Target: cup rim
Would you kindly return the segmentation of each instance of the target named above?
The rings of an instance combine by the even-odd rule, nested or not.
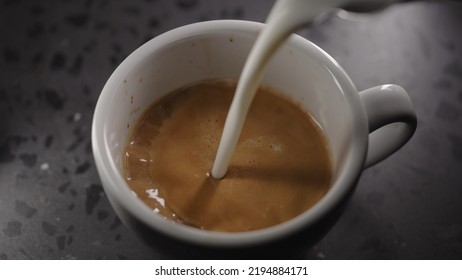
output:
[[[352,125],[352,141],[351,148],[348,152],[346,166],[340,173],[338,180],[333,184],[328,192],[317,204],[298,216],[286,222],[271,227],[253,231],[233,233],[207,231],[167,221],[159,215],[153,213],[152,209],[131,193],[130,188],[120,173],[112,158],[108,144],[105,121],[108,117],[111,96],[116,89],[115,85],[136,65],[154,50],[179,40],[201,34],[208,34],[220,32],[244,32],[250,34],[256,34],[265,24],[257,22],[238,20],[213,20],[186,25],[173,29],[154,38],[142,45],[127,57],[115,70],[106,83],[98,99],[95,109],[92,124],[92,147],[96,165],[106,193],[132,215],[147,226],[164,234],[190,243],[208,246],[230,247],[262,244],[281,239],[312,225],[320,220],[345,199],[354,187],[363,167],[367,151],[368,135],[367,120],[363,105],[359,98],[358,92],[349,77],[339,64],[326,52],[305,38],[295,34],[291,35],[285,43],[291,46],[313,54],[314,59],[322,63],[335,78],[350,106],[349,110],[354,121]]]

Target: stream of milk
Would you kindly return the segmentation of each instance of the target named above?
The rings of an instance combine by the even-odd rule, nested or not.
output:
[[[340,5],[347,1],[343,0],[278,0],[273,7],[267,19],[266,24],[257,39],[249,55],[242,71],[230,109],[228,113],[218,150],[211,173],[213,178],[220,179],[224,177],[227,171],[230,160],[237,145],[242,128],[249,108],[264,74],[265,67],[271,57],[287,38],[298,28],[305,25],[311,25],[322,20]]]

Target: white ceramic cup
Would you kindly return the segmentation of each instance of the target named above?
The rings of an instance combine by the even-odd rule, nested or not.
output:
[[[317,46],[300,36],[292,35],[270,61],[264,78],[263,83],[281,91],[312,114],[323,128],[331,150],[334,175],[330,190],[315,206],[290,221],[268,228],[249,232],[235,233],[224,233],[207,231],[171,222],[156,214],[132,193],[122,175],[122,153],[131,129],[145,110],[155,101],[178,88],[204,79],[238,79],[247,56],[263,24],[252,22],[229,20],[220,20],[192,24],[169,31],[149,41],[137,49],[121,63],[108,80],[100,95],[94,114],[92,130],[92,145],[97,168],[105,191],[113,207],[123,222],[137,231],[143,231],[154,244],[159,235],[173,242],[216,248],[241,248],[276,243],[303,232],[307,243],[316,242],[309,232],[319,232],[320,225],[332,213],[347,202],[363,169],[385,158],[397,150],[410,139],[416,129],[416,117],[410,97],[401,87],[394,85],[382,85],[358,93],[351,80],[335,60]]]

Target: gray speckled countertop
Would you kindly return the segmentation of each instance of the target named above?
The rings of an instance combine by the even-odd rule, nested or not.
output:
[[[0,0],[0,259],[158,259],[164,256],[145,245],[120,223],[104,195],[93,161],[90,137],[92,113],[101,89],[114,68],[133,50],[152,37],[178,26],[203,20],[228,18],[264,21],[273,1],[164,0],[108,1],[104,0],[66,1],[50,0],[40,1]],[[309,30],[303,29],[298,32],[330,53],[345,69],[360,90],[379,84],[396,83],[407,89],[415,105],[419,121],[417,130],[411,141],[396,154],[364,172],[353,198],[338,223],[319,243],[305,254],[306,259],[462,259],[462,4],[436,1],[397,5],[383,12],[350,20],[334,18]]]

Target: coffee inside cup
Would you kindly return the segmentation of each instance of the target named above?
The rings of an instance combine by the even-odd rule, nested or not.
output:
[[[332,166],[329,148],[321,127],[307,112],[276,90],[268,87],[260,87],[251,106],[236,150],[232,157],[227,175],[221,180],[213,179],[210,175],[226,117],[236,88],[236,82],[221,80],[207,80],[176,90],[156,102],[146,110],[133,129],[125,148],[123,169],[126,181],[135,194],[157,213],[172,221],[207,230],[230,232],[250,231],[269,227],[286,221],[295,217],[310,208],[324,196],[328,190],[332,179]]]

